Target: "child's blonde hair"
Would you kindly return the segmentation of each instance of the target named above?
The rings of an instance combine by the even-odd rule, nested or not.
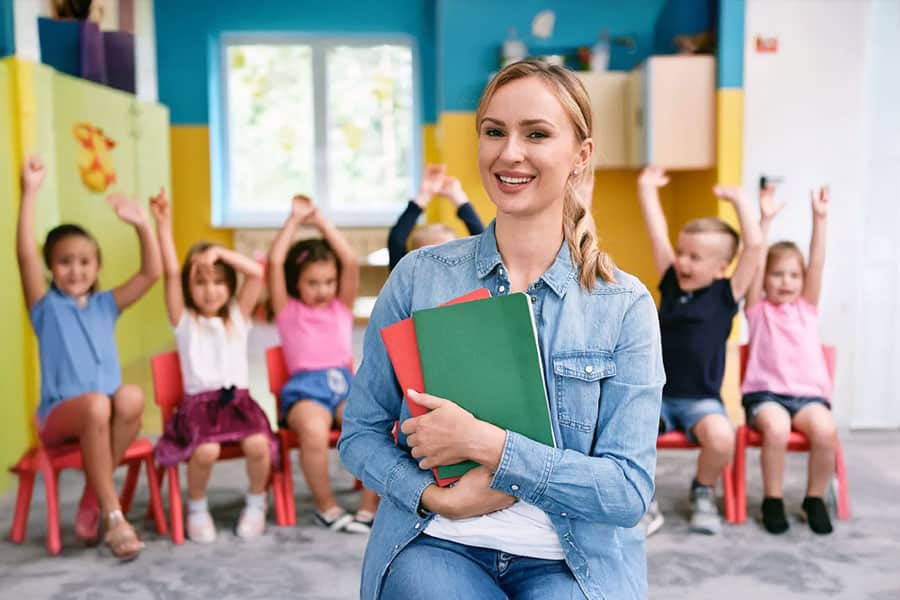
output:
[[[433,224],[429,224],[416,228],[409,238],[410,249],[414,250],[428,245],[432,245],[445,242],[456,238],[455,231],[446,224],[438,223]]]
[[[727,242],[728,246],[725,253],[725,257],[729,263],[733,260],[737,253],[740,241],[740,237],[737,231],[729,224],[720,218],[714,217],[705,217],[692,220],[685,224],[681,231],[688,234],[712,233],[721,234],[727,237]]]
[[[798,259],[804,279],[806,275],[806,268],[804,256],[801,250],[794,242],[788,241],[782,241],[771,245],[767,254],[765,266],[765,272],[767,273],[773,264],[777,261],[788,256],[792,255]]]

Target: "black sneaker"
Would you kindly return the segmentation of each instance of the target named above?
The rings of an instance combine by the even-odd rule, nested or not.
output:
[[[828,534],[832,533],[833,529],[826,505],[821,497],[806,496],[802,504],[803,516],[808,522],[810,529],[817,534]]]
[[[783,498],[765,497],[762,503],[762,520],[765,528],[769,533],[776,534],[781,534],[787,531],[789,526],[786,516]]]

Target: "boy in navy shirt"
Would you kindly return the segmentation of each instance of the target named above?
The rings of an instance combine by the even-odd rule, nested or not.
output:
[[[690,527],[692,531],[715,535],[720,530],[721,521],[715,501],[714,487],[719,476],[733,456],[734,432],[725,412],[720,395],[725,363],[726,344],[739,303],[746,293],[765,250],[760,229],[741,188],[717,185],[712,189],[716,196],[735,205],[743,235],[743,249],[738,253],[740,239],[737,232],[720,218],[703,218],[690,221],[681,229],[675,249],[669,241],[667,223],[659,201],[658,189],[669,182],[662,168],[647,166],[638,179],[639,200],[650,238],[654,262],[661,279],[659,286],[661,297],[659,311],[664,364],[667,378],[662,397],[661,431],[680,430],[701,447],[690,496],[692,509]],[[662,525],[662,517],[654,500],[644,522],[649,536]],[[738,260],[731,278],[726,278],[726,270],[736,255]]]

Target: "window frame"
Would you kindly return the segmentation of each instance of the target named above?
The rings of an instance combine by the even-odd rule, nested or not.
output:
[[[239,210],[231,206],[228,108],[228,47],[238,45],[305,45],[311,48],[312,61],[314,132],[314,159],[315,189],[296,191],[310,194],[330,221],[337,226],[352,227],[382,227],[392,225],[409,200],[414,197],[422,166],[422,140],[421,75],[418,49],[415,37],[407,34],[332,34],[252,32],[223,32],[218,39],[210,42],[209,96],[210,100],[209,136],[210,144],[211,222],[214,227],[237,228],[259,228],[280,227],[289,212],[289,199],[285,198],[284,211],[254,210]],[[343,208],[334,205],[329,196],[327,142],[327,124],[328,116],[326,55],[330,49],[337,46],[366,47],[379,45],[401,45],[409,48],[411,55],[412,77],[412,126],[410,183],[406,198],[368,210]]]

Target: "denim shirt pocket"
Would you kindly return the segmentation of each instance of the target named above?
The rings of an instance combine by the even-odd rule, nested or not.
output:
[[[560,426],[591,435],[596,428],[601,394],[601,380],[615,375],[616,367],[612,352],[601,350],[556,351],[552,356],[558,420]]]

